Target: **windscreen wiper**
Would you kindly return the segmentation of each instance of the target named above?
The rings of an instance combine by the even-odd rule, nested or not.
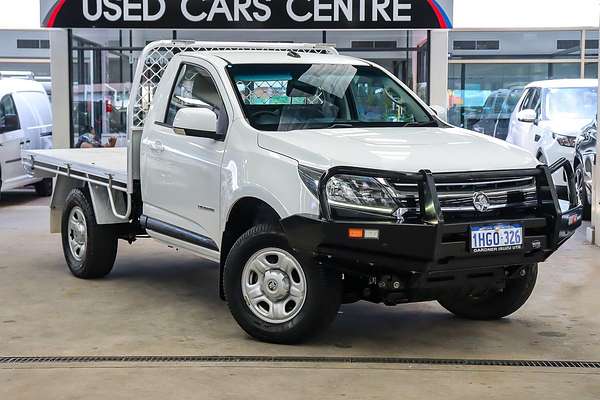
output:
[[[350,123],[334,123],[332,124],[325,129],[340,128],[350,128],[354,127],[354,125]]]
[[[413,122],[404,124],[403,127],[439,127],[439,124],[435,121],[428,121],[426,122]]]

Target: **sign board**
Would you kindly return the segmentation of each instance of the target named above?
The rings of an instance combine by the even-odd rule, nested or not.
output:
[[[62,28],[129,28],[152,29],[262,29],[319,30],[402,29],[447,29],[452,27],[451,16],[453,0],[41,0],[42,26]]]

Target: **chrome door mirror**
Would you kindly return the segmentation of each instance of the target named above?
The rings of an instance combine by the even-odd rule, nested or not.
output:
[[[537,121],[537,113],[535,110],[529,109],[525,109],[518,112],[517,117],[518,121],[528,123],[533,123]]]

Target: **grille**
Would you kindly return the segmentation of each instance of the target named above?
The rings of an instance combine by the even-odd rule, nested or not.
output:
[[[523,178],[513,178],[474,180],[466,182],[451,182],[437,183],[436,188],[442,212],[446,218],[474,217],[491,216],[502,214],[508,211],[515,212],[526,212],[537,207],[537,190],[535,177],[525,177]],[[391,189],[401,207],[407,210],[404,218],[419,218],[419,201],[418,186],[414,184],[408,184],[387,179],[385,182]],[[485,194],[488,201],[488,209],[484,212],[476,211],[474,199],[477,194]]]

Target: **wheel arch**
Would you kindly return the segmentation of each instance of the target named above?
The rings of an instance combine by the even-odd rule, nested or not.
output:
[[[85,182],[67,177],[59,175],[57,179],[51,200],[50,207],[51,212],[50,219],[50,233],[61,233],[61,227],[62,215],[67,197],[72,190],[77,188],[85,190]]]
[[[51,222],[50,227],[51,233],[61,233],[61,220],[65,202],[72,189],[78,188],[84,191],[90,199],[95,216],[97,225],[111,225],[122,224],[123,221],[114,216],[110,205],[106,188],[79,180],[59,175],[52,195],[51,206]],[[114,195],[117,209],[122,210],[126,208],[123,196]]]
[[[219,278],[220,295],[223,300],[224,298],[222,279],[224,264],[230,251],[237,239],[247,231],[258,224],[271,223],[278,224],[282,217],[275,209],[265,201],[257,197],[247,196],[239,199],[233,204],[228,214],[227,219],[224,225],[220,249],[220,271]]]

